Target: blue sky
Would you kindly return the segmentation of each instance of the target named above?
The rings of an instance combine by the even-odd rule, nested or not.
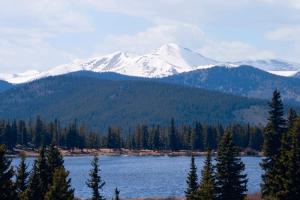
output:
[[[207,57],[220,61],[236,61],[248,59],[262,59],[277,58],[300,63],[300,0],[228,0],[224,1],[214,0],[108,0],[50,0],[46,1],[34,0],[0,0],[0,73],[11,73],[22,72],[33,69],[40,71],[44,71],[59,65],[67,63],[77,58],[87,58],[106,54],[118,51],[127,51],[138,54],[148,53],[166,43],[176,43],[195,51]]]

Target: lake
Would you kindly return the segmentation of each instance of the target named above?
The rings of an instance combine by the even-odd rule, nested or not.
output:
[[[120,198],[139,198],[162,197],[169,197],[173,196],[180,197],[185,197],[184,191],[187,187],[186,180],[190,165],[190,157],[182,156],[177,157],[149,156],[99,156],[100,169],[101,169],[100,175],[102,180],[106,182],[101,193],[104,197],[110,199],[114,197],[114,190],[116,186],[120,191]],[[64,157],[65,167],[70,173],[69,177],[72,179],[71,183],[73,188],[75,188],[75,197],[82,198],[91,198],[91,190],[84,184],[89,177],[89,172],[92,167],[91,164],[94,156],[83,156],[81,157]],[[248,174],[249,181],[247,187],[249,193],[260,191],[261,175],[263,172],[259,165],[263,157],[242,157],[242,161],[245,163],[246,167],[245,173]],[[195,161],[198,171],[198,176],[200,179],[200,171],[203,167],[205,156],[196,156]],[[31,169],[35,158],[29,156],[26,160],[29,165],[29,169]],[[15,166],[19,164],[21,158],[13,158],[12,165]]]

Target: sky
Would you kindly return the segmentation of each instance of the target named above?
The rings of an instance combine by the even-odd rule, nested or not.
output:
[[[141,55],[148,53],[164,44],[175,43],[199,53],[209,58],[222,62],[278,58],[294,62],[300,63],[300,0],[228,0],[224,1],[214,0],[108,0],[0,0],[0,73],[16,73],[31,70],[45,71],[59,65],[68,63],[75,59],[89,58],[119,51],[125,51]]]

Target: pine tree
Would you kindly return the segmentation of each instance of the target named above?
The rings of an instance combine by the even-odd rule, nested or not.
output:
[[[298,140],[300,132],[298,131],[298,127],[300,124],[300,118],[298,117],[292,130],[292,139],[290,149],[289,151],[282,152],[280,161],[281,163],[284,167],[279,169],[284,169],[283,174],[282,172],[280,177],[281,179],[280,188],[281,190],[276,192],[276,197],[279,199],[289,199],[293,200],[300,199],[300,155],[299,142]]]
[[[26,190],[28,185],[28,181],[27,179],[29,175],[29,172],[26,171],[28,167],[25,162],[26,157],[24,152],[22,152],[21,155],[21,161],[18,167],[17,166],[16,177],[15,185],[16,187],[16,191],[18,195],[18,197],[20,200],[23,194]]]
[[[218,154],[216,160],[217,162],[215,166],[216,168],[216,175],[215,173],[216,181],[216,186],[215,188],[217,196],[217,199],[224,200],[232,199],[237,200],[243,200],[246,196],[245,192],[247,191],[246,184],[247,186],[248,179],[246,179],[247,175],[240,174],[245,170],[245,165],[238,156],[239,156],[239,148],[234,144],[232,134],[228,131],[226,131],[220,143],[219,142]]]
[[[18,141],[17,142],[18,134],[16,121],[14,118],[12,125],[12,130],[11,134],[13,135],[11,135],[12,141],[12,146],[15,147]]]
[[[31,199],[37,200],[41,200],[45,197],[41,196],[39,189],[39,183],[40,183],[38,167],[38,163],[37,158],[34,162],[33,167],[30,173],[30,177],[28,183],[28,187],[26,191],[20,195],[20,199],[25,200],[33,200]]]
[[[202,178],[200,182],[200,189],[196,191],[197,197],[197,199],[204,200],[212,200],[216,199],[215,188],[214,165],[213,167],[212,162],[212,154],[210,149],[208,149],[208,153],[207,154],[206,159],[204,162],[205,164],[201,172]]]
[[[17,125],[18,131],[18,135],[19,141],[17,142],[23,146],[28,146],[27,131],[26,127],[25,122],[24,120],[20,120],[18,123],[18,127]]]
[[[196,121],[193,129],[191,135],[190,140],[190,144],[191,150],[204,150],[203,143],[203,130],[202,126],[200,122]]]
[[[289,111],[289,115],[287,119],[287,130],[290,131],[292,129],[295,122],[297,118],[297,114],[295,110],[291,107],[290,107]]]
[[[47,170],[48,184],[51,184],[52,182],[54,172],[56,168],[64,167],[64,162],[63,157],[60,153],[58,148],[56,147],[56,143],[54,139],[49,146],[49,151],[46,157],[47,157]]]
[[[93,191],[93,195],[92,200],[101,200],[106,199],[101,196],[99,190],[99,189],[103,189],[102,188],[105,184],[106,183],[102,181],[100,176],[99,173],[100,171],[98,161],[99,160],[98,156],[94,156],[94,158],[92,162],[93,169],[91,169],[89,175],[91,178],[92,179],[88,179],[86,183],[88,187],[92,189]]]
[[[29,179],[28,189],[26,191],[24,195],[24,199],[26,199],[43,200],[47,191],[48,191],[48,182],[49,182],[47,170],[47,165],[43,141],[40,147],[39,156],[34,162],[33,168],[31,172],[31,175]]]
[[[197,168],[195,164],[195,160],[194,155],[192,155],[191,160],[190,167],[190,171],[188,175],[187,180],[188,187],[185,192],[187,200],[192,200],[196,199],[196,192],[199,186],[198,183]]]
[[[1,200],[13,200],[14,198],[14,189],[13,184],[11,180],[14,174],[14,171],[12,165],[10,168],[10,165],[12,161],[5,157],[6,153],[7,150],[5,145],[4,144],[0,146],[0,188]]]
[[[40,145],[42,141],[43,129],[43,124],[39,116],[37,116],[35,126],[33,130],[33,132],[32,143],[33,143],[35,147],[39,147],[39,145]]]
[[[55,168],[53,175],[53,179],[52,183],[48,185],[48,191],[45,195],[45,200],[73,200],[74,198],[74,189],[70,189],[71,185],[71,179],[66,180],[69,174],[64,168],[65,167],[57,167],[59,168]]]
[[[174,123],[174,119],[172,116],[170,124],[168,127],[168,131],[169,145],[169,149],[172,151],[177,151],[178,149],[177,131]]]
[[[264,140],[263,149],[265,158],[264,158],[262,163],[260,163],[261,168],[266,172],[262,176],[262,181],[261,188],[262,198],[270,196],[271,188],[277,187],[272,185],[270,180],[277,175],[272,173],[276,171],[270,169],[275,168],[275,156],[280,159],[280,149],[281,145],[282,135],[285,131],[285,126],[286,122],[283,118],[283,105],[280,99],[280,94],[276,89],[273,93],[272,101],[268,103],[271,109],[269,113],[268,123],[264,130]]]
[[[116,186],[115,191],[115,200],[120,200],[119,195],[120,192],[117,188]]]
[[[129,133],[127,134],[126,141],[126,148],[131,150],[132,148],[132,140],[130,130],[130,126],[129,128]]]

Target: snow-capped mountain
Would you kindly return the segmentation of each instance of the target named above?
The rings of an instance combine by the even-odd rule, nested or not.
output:
[[[279,59],[269,59],[265,60],[248,60],[232,63],[239,66],[242,65],[247,65],[252,66],[259,69],[263,70],[276,75],[285,76],[289,77],[290,76],[294,76],[299,70],[300,72],[300,64],[283,60]]]
[[[195,52],[175,44],[166,44],[148,54],[140,56],[125,52],[118,52],[98,57],[86,59],[77,59],[68,64],[58,66],[50,70],[39,73],[36,71],[30,71],[23,73],[6,75],[0,74],[0,78],[11,83],[22,83],[45,77],[66,74],[66,73],[84,70],[96,72],[113,72],[125,75],[154,78],[165,77],[171,75],[194,70],[201,66],[212,66],[218,64],[219,62],[209,59]]]
[[[255,61],[249,60],[237,62],[232,62],[222,63],[205,57],[195,52],[176,44],[166,44],[148,54],[142,55],[137,55],[126,52],[119,52],[97,57],[85,59],[77,59],[68,64],[61,65],[44,72],[39,72],[35,70],[31,70],[23,73],[9,74],[0,74],[0,79],[1,79],[14,84],[23,83],[49,76],[54,76],[79,71],[106,72],[113,72],[125,75],[141,77],[156,78],[166,77],[172,75],[192,71],[198,69],[204,69],[218,66],[237,67],[241,65],[249,65],[274,74],[284,76],[294,76],[300,69],[300,64],[284,61],[279,59],[261,60],[257,60]]]

